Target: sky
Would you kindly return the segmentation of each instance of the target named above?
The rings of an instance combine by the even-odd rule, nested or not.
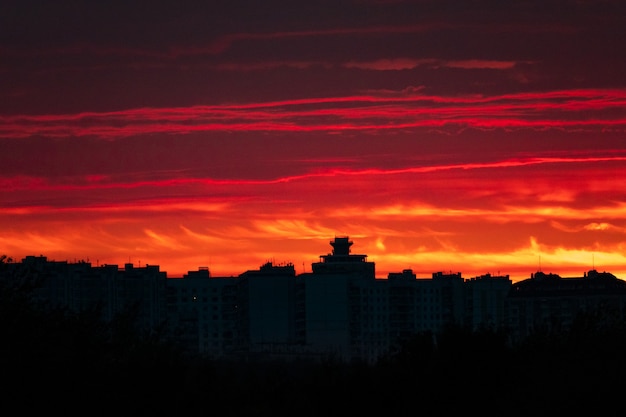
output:
[[[433,272],[461,272],[465,279],[485,274],[508,275],[515,283],[537,271],[577,277],[594,268],[626,279],[626,164],[626,1],[506,1],[394,0],[149,2],[111,0],[106,2],[9,0],[0,3],[0,253],[18,260],[30,254],[58,261],[86,260],[94,265],[115,264],[158,265],[171,278],[208,266],[212,276],[234,276],[268,262],[294,265],[297,273],[310,272],[312,264],[333,250],[329,243],[337,236],[350,236],[352,251],[375,263],[377,277],[411,268],[418,277],[430,277]]]

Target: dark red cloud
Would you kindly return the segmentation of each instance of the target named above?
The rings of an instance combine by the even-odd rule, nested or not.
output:
[[[146,134],[185,134],[202,131],[286,131],[293,132],[402,129],[426,127],[440,127],[448,125],[484,128],[522,128],[545,129],[549,128],[576,129],[591,127],[622,128],[626,123],[626,90],[592,90],[569,90],[540,93],[509,94],[500,96],[454,97],[422,95],[400,96],[357,96],[320,98],[215,106],[194,106],[186,108],[146,108],[107,112],[88,112],[74,114],[1,116],[0,138],[20,138],[32,136],[67,137],[91,136],[110,139]]]

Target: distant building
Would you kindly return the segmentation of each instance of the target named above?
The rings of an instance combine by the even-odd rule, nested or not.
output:
[[[204,267],[194,271],[190,271],[181,278],[172,278],[167,280],[167,291],[168,333],[172,341],[179,345],[183,350],[192,355],[197,355],[215,358],[221,358],[231,354],[236,350],[238,338],[237,322],[238,314],[237,279],[231,277],[223,278],[212,278],[208,268]]]
[[[463,280],[460,273],[452,274],[445,274],[441,272],[433,273],[431,278],[418,278],[411,269],[406,269],[399,273],[389,273],[387,280],[383,281],[388,293],[387,305],[389,310],[388,321],[385,325],[389,330],[387,345],[387,351],[378,353],[385,353],[396,348],[401,344],[417,334],[429,333],[435,336],[444,330],[445,324],[461,324],[462,320],[463,286]]]
[[[50,308],[63,307],[75,312],[98,310],[103,321],[111,321],[120,313],[133,312],[138,330],[144,332],[152,332],[162,326],[166,319],[166,307],[165,296],[167,281],[166,273],[159,270],[159,266],[151,265],[136,267],[129,263],[121,269],[116,265],[105,265],[94,267],[88,262],[82,261],[71,263],[64,261],[52,261],[43,256],[27,256],[19,263],[8,263],[3,266],[2,279],[17,279],[30,280],[36,284],[34,295],[35,299],[46,303]]]
[[[285,353],[293,351],[293,347],[305,342],[301,335],[296,330],[296,273],[292,263],[280,266],[267,262],[257,270],[249,270],[239,275],[237,288],[238,306],[237,316],[239,341],[238,341],[239,351],[253,357],[257,354],[264,355],[271,355],[277,353]]]
[[[377,314],[373,314],[374,310],[373,301],[381,298],[380,292],[384,288],[375,286],[375,266],[373,262],[368,262],[366,255],[350,254],[350,248],[353,243],[346,237],[337,237],[330,243],[333,248],[332,253],[320,256],[320,261],[312,264],[312,273],[302,274],[298,277],[304,287],[305,325],[306,345],[315,351],[342,361],[347,361],[362,357],[365,349],[382,336],[376,334],[381,331],[382,317],[385,313],[378,302]]]
[[[508,275],[497,275],[485,274],[467,280],[464,284],[466,296],[465,301],[466,310],[464,315],[466,326],[473,330],[506,330],[509,324],[507,306],[507,299],[512,283]]]
[[[534,333],[540,332],[547,333],[565,331],[570,329],[578,316],[583,313],[599,313],[607,320],[623,320],[626,312],[626,282],[607,272],[598,272],[592,269],[581,277],[563,278],[556,274],[539,272],[532,274],[530,278],[514,283],[510,289],[507,299],[509,327],[514,340],[521,340]]]

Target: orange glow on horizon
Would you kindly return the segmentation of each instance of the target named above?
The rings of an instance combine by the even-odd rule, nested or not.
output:
[[[208,266],[214,276],[235,276],[249,269],[255,269],[268,260],[294,263],[298,272],[310,271],[310,264],[329,251],[329,240],[338,235],[348,235],[355,242],[354,251],[366,255],[375,263],[379,278],[409,268],[424,278],[439,270],[460,272],[467,278],[488,273],[510,275],[513,280],[523,279],[538,269],[538,258],[542,260],[543,269],[565,276],[578,276],[592,268],[590,260],[595,259],[596,266],[618,275],[625,270],[624,217],[626,202],[614,200],[622,191],[620,177],[626,174],[623,157],[579,158],[537,158],[526,161],[512,161],[393,170],[334,171],[294,177],[289,180],[247,181],[221,181],[189,179],[147,182],[136,185],[108,183],[106,178],[97,178],[94,184],[71,186],[47,184],[43,181],[25,181],[26,187],[14,186],[13,191],[29,192],[29,184],[38,184],[38,193],[64,191],[69,199],[60,205],[36,205],[8,207],[0,217],[5,231],[0,244],[13,259],[40,253],[55,260],[88,259],[93,263],[123,264],[130,258],[149,264],[158,264],[171,276],[180,276],[201,266]],[[552,183],[525,188],[518,178],[524,172],[532,178],[542,178],[536,166],[562,166],[561,174],[572,166],[571,176],[582,166],[604,166],[615,162],[614,182],[592,175],[593,169],[587,168],[585,178],[576,182],[576,187],[561,190]],[[99,195],[106,191],[113,193],[107,204],[76,204],[71,196],[94,192]],[[401,202],[394,202],[394,192],[407,193],[413,183],[421,183],[431,196],[416,192],[412,197],[404,196]],[[157,190],[167,188],[167,198],[145,198]],[[597,196],[592,205],[583,197],[593,192]],[[131,195],[119,195],[123,189],[136,189]],[[369,184],[368,195],[362,194],[362,184]],[[336,201],[332,207],[325,204],[324,199]],[[32,230],[23,234],[22,223]],[[458,190],[463,190],[463,200],[458,200]],[[198,197],[184,197],[191,191]],[[500,181],[494,182],[494,171]]]

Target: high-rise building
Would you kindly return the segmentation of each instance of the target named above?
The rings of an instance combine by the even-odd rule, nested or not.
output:
[[[583,314],[593,315],[598,324],[609,325],[621,322],[626,316],[626,281],[619,279],[610,273],[590,270],[581,277],[569,277],[563,278],[553,273],[536,272],[527,279],[513,283],[506,300],[507,310],[508,328],[514,341],[519,341],[535,333],[547,334],[570,330],[577,319]]]
[[[125,264],[124,268],[120,268],[116,265],[102,265],[94,267],[89,262],[83,261],[73,262],[48,260],[45,256],[27,256],[20,262],[3,264],[1,278],[7,280],[28,280],[34,284],[33,296],[35,300],[43,302],[50,308],[62,307],[74,312],[79,312],[87,310],[98,311],[102,320],[109,322],[121,314],[131,314],[138,331],[148,333],[156,330],[166,322],[166,301],[165,296],[167,281],[166,273],[160,270],[157,265],[135,266],[130,263]]]

